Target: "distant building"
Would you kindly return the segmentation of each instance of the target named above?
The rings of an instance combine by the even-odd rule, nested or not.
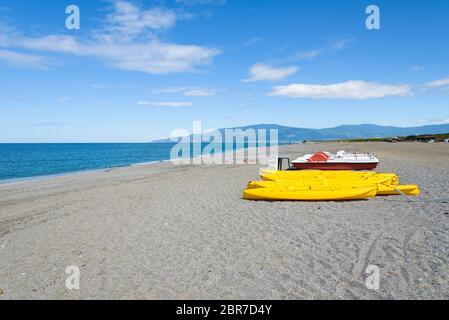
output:
[[[437,139],[435,136],[419,136],[416,141],[418,142],[431,143],[435,142],[436,138]]]

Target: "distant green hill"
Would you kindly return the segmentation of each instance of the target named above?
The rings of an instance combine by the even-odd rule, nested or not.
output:
[[[343,125],[331,128],[317,129],[299,128],[276,125],[277,124],[258,124],[236,128],[227,128],[230,129],[240,129],[244,130],[249,129],[264,129],[268,130],[273,129],[278,129],[278,139],[280,143],[296,143],[304,140],[309,141],[340,140],[378,138],[383,138],[399,136],[406,136],[432,134],[441,134],[449,132],[449,124],[434,125],[430,125],[415,127],[405,127],[383,126],[371,124],[353,125]],[[170,139],[152,141],[153,143],[160,142],[170,142]],[[226,129],[217,129],[222,133]]]

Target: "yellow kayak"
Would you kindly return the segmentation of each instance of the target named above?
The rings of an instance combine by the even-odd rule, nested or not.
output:
[[[350,177],[364,177],[379,176],[379,175],[383,176],[387,175],[390,176],[397,177],[397,175],[393,173],[383,173],[371,172],[349,171],[334,171],[328,170],[330,171],[314,170],[293,170],[283,171],[263,169],[259,171],[261,175],[276,175],[280,177],[289,177],[293,176],[297,177],[298,176],[302,177],[309,176],[317,176]]]
[[[402,193],[406,195],[412,196],[416,196],[420,195],[420,191],[419,186],[415,185],[400,185],[394,186],[378,185],[377,195],[399,195]]]
[[[246,189],[243,193],[243,198],[249,200],[285,200],[308,201],[327,201],[350,200],[358,200],[373,197],[376,195],[377,188],[373,185],[372,187],[350,188],[333,187],[329,188],[318,187],[302,188],[288,187],[290,188],[264,188]]]
[[[248,184],[247,189],[264,188],[307,188],[310,186],[321,187],[319,186],[336,187],[350,188],[371,187],[377,187],[376,195],[398,195],[402,193],[408,195],[419,195],[420,193],[419,187],[416,185],[389,185],[377,184],[369,182],[361,181],[354,182],[342,181],[334,181],[324,184],[320,182],[316,182],[312,183],[308,182],[302,182],[298,180],[280,180],[276,181],[253,181]]]
[[[384,184],[391,185],[398,184],[398,180],[396,176],[391,174],[380,174],[367,176],[347,175],[306,175],[302,176],[293,174],[292,175],[278,174],[261,174],[262,179],[265,181],[280,181],[284,180],[291,181],[293,180],[298,181],[308,182],[319,181],[327,182],[334,181],[343,181],[349,184],[354,184],[357,182],[362,181],[368,184]]]
[[[328,182],[316,180],[315,181],[311,180],[306,181],[298,180],[277,180],[275,181],[253,181],[248,184],[247,189],[262,188],[282,188],[295,187],[299,188],[319,187],[325,187],[329,188],[334,187],[350,188],[359,187],[370,187],[377,186],[377,184],[372,182],[358,181],[352,181],[354,182],[346,181],[330,181]]]

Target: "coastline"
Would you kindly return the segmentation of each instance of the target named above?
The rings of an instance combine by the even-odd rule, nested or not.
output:
[[[182,157],[177,159],[164,159],[152,161],[137,162],[133,163],[113,166],[107,166],[91,169],[78,170],[58,173],[32,176],[16,178],[0,179],[0,185],[5,184],[19,183],[21,182],[34,181],[45,180],[59,177],[63,177],[67,175],[89,174],[90,173],[100,172],[106,170],[112,170],[129,167],[151,165],[168,162],[177,162],[184,160]],[[216,153],[216,154],[225,156],[225,154],[234,153],[239,150],[244,150],[246,151],[255,149],[258,150],[263,150],[267,147],[258,147],[252,148],[242,147],[244,148],[235,149],[232,151],[221,151]],[[207,158],[210,156],[202,156],[191,158],[187,158],[192,160],[199,158]]]
[[[338,143],[319,143],[280,146],[279,153],[290,157],[318,149],[374,152],[381,160],[379,172],[398,172],[401,183],[418,183],[423,194],[411,201],[403,197],[377,197],[366,201],[344,202],[255,202],[242,200],[242,192],[247,182],[258,178],[259,165],[174,165],[169,162],[125,167],[13,184],[0,184],[0,287],[3,292],[0,299],[303,299],[445,299],[449,290],[447,264],[449,253],[449,203],[443,200],[449,192],[447,177],[449,173],[449,146],[436,144]],[[81,273],[80,290],[67,290],[65,268],[71,265],[79,266]],[[380,267],[380,290],[370,290],[365,285],[367,265]]]
[[[107,167],[95,169],[89,169],[77,171],[67,172],[54,174],[34,176],[27,177],[21,178],[10,179],[0,180],[0,185],[5,184],[11,184],[25,182],[34,181],[47,180],[56,178],[60,177],[81,175],[86,174],[90,174],[100,172],[107,172],[111,170],[136,166],[140,166],[153,165],[157,164],[172,161],[170,160],[159,160],[161,161],[156,161],[137,163],[133,164],[116,166],[112,167]]]

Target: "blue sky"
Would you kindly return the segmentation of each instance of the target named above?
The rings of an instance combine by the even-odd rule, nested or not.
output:
[[[239,126],[260,123],[272,123],[299,127],[320,128],[346,124],[376,123],[385,125],[412,126],[427,124],[449,123],[449,5],[448,1],[256,1],[211,0],[135,1],[64,1],[0,0],[0,142],[143,142],[167,136],[176,128],[190,129],[194,120],[202,120],[204,129]],[[366,6],[376,4],[380,10],[381,30],[368,30],[365,26]],[[81,30],[66,30],[66,7],[72,4],[79,6]]]

